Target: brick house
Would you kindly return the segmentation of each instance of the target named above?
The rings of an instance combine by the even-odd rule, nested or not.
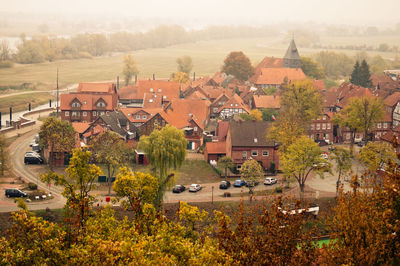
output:
[[[279,144],[273,141],[266,140],[266,133],[272,122],[258,121],[260,122],[250,121],[246,121],[240,122],[230,121],[229,128],[226,140],[226,156],[231,157],[238,170],[240,169],[242,164],[251,157],[262,165],[264,169],[269,169],[273,161],[275,164],[275,169],[279,169],[279,157],[278,150]]]
[[[204,157],[207,162],[214,161],[218,162],[218,159],[226,155],[226,142],[207,142],[205,146],[204,153]]]
[[[280,101],[280,96],[274,95],[253,95],[251,103],[252,109],[272,109],[279,110],[281,106]]]
[[[92,122],[100,116],[108,112],[112,112],[117,108],[118,102],[118,94],[117,96],[115,85],[110,83],[80,83],[77,92],[66,94],[62,94],[60,97],[60,101],[61,119],[72,122]]]
[[[310,124],[309,133],[309,137],[314,140],[324,140],[329,143],[333,143],[334,142],[334,138],[337,134],[334,134],[334,126],[331,122],[330,120],[334,114],[329,112],[325,112],[325,113],[316,119],[313,120]]]

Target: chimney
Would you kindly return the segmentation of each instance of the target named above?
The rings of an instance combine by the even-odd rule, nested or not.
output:
[[[12,107],[9,108],[10,112],[9,114],[10,116],[10,123],[11,125],[12,117]]]
[[[153,72],[153,80],[155,80],[155,74]]]
[[[195,81],[196,77],[196,73],[194,71],[193,73],[193,81]]]
[[[137,82],[137,73],[135,76],[135,86]]]

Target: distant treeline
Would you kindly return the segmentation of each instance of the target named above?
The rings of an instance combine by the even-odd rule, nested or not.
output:
[[[90,58],[94,56],[101,56],[113,52],[124,52],[150,48],[161,48],[177,44],[193,42],[204,40],[223,39],[241,37],[262,37],[271,36],[278,33],[269,27],[229,26],[211,26],[201,30],[194,30],[188,31],[180,26],[160,26],[144,33],[138,33],[120,32],[109,34],[88,34],[90,33],[76,35],[70,38],[58,38],[49,36],[35,37],[29,40],[21,36],[21,44],[17,47],[17,51],[13,54],[10,49],[8,43],[4,41],[0,46],[0,61],[7,62],[15,62],[23,64],[38,63],[63,59]]]
[[[368,45],[364,44],[360,45],[323,45],[317,44],[313,45],[313,48],[326,49],[333,49],[348,50],[369,51],[390,52],[396,53],[400,52],[400,50],[399,46],[395,45],[391,46],[385,43],[383,43],[376,46]]]

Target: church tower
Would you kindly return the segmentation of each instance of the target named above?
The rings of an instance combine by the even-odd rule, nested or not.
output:
[[[301,61],[294,39],[292,39],[287,51],[283,59],[283,67],[288,68],[300,68],[301,66]]]

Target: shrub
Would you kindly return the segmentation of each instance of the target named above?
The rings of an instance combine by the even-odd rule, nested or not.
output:
[[[31,183],[28,183],[28,188],[31,190],[37,190],[37,184],[33,183],[29,182]]]
[[[3,60],[1,61],[0,62],[0,68],[12,68],[14,63],[11,61],[7,60]]]
[[[275,190],[276,193],[282,193],[282,188],[280,187],[276,187]]]

